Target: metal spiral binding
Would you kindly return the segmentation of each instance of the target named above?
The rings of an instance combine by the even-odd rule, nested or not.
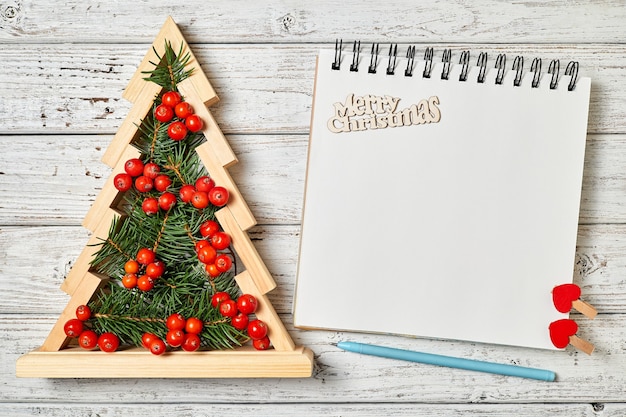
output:
[[[451,49],[445,49],[442,57],[443,67],[441,75],[441,79],[448,80],[449,75],[451,68],[451,58],[452,56]]]
[[[541,75],[541,71],[542,61],[540,58],[534,58],[531,65],[531,72],[533,72],[534,73],[533,78],[531,85],[532,88],[536,88],[538,87]]]
[[[496,59],[495,66],[496,69],[498,69],[498,72],[496,76],[495,83],[500,86],[503,82],[504,75],[506,66],[506,55],[504,54],[499,54]]]
[[[354,41],[354,45],[352,48],[352,63],[350,66],[350,71],[355,72],[359,71],[359,55],[361,52],[361,41]]]
[[[337,40],[336,38],[335,49],[335,58],[333,63],[331,67],[332,67],[333,70],[340,70],[341,58],[342,44],[342,40]]]
[[[389,57],[388,64],[386,72],[387,75],[394,75],[395,71],[396,62],[397,56],[397,44],[395,44],[395,47],[392,43],[390,46],[389,53]]]
[[[412,77],[414,64],[415,50],[415,46],[410,46],[407,50],[407,66],[405,70],[405,76],[410,77]]]
[[[352,63],[350,67],[350,71],[355,72],[359,71],[358,70],[359,59],[360,51],[360,41],[356,41],[354,42],[353,51],[353,58]]]
[[[499,85],[503,84],[506,74],[506,54],[501,53],[497,55],[494,68],[498,71],[495,77],[495,84]],[[520,55],[515,57],[512,68],[515,73],[512,86],[520,87],[524,76],[524,57]],[[470,69],[470,51],[466,50],[461,52],[459,61],[460,69],[459,81],[463,82],[467,81]],[[578,80],[579,63],[575,61],[570,61],[563,74],[571,77],[568,86],[568,91],[574,91]],[[558,89],[560,66],[559,59],[553,59],[549,65],[547,73],[551,75],[549,89]],[[529,71],[533,74],[531,88],[538,88],[541,81],[542,62],[541,58],[534,58]],[[442,56],[442,65],[441,79],[448,80],[451,71],[452,61],[452,49],[444,49]],[[485,83],[488,61],[488,53],[480,52],[476,65],[479,67],[477,79],[477,83]],[[426,47],[424,55],[424,68],[422,78],[430,78],[432,74],[434,55],[433,47]],[[389,48],[386,75],[394,75],[397,64],[397,53],[398,45],[392,43]],[[409,46],[406,53],[407,64],[404,73],[405,77],[412,77],[415,67],[416,46]],[[378,63],[380,43],[373,43],[371,48],[370,61],[367,73],[376,74]],[[352,62],[350,66],[350,72],[357,72],[360,64],[361,41],[354,41],[352,51]],[[339,70],[341,65],[343,42],[340,38],[335,41],[335,56],[331,66],[333,70]]]
[[[477,78],[477,82],[480,83],[484,83],[486,72],[488,58],[488,54],[485,52],[481,52],[478,57],[477,66],[479,66],[479,73]]]
[[[572,77],[568,86],[568,91],[572,91],[575,88],[578,76],[578,70],[579,66],[578,62],[572,61],[571,60],[566,68],[565,73],[565,75],[571,75]]]
[[[521,83],[523,76],[523,65],[524,65],[522,56],[516,56],[514,60],[514,61],[512,69],[516,71],[516,74],[513,83],[514,86],[518,87],[522,84]]]
[[[548,73],[553,75],[552,76],[550,84],[550,89],[555,89],[558,85],[559,75],[560,63],[558,59],[554,59],[556,60],[552,60],[549,66]]]
[[[376,72],[376,68],[378,63],[379,49],[379,44],[377,43],[372,45],[372,49],[371,53],[370,64],[368,68],[368,73],[375,74]]]
[[[432,47],[430,47],[426,49],[424,56],[425,64],[425,68],[423,72],[423,78],[430,78],[432,70],[434,51]]]
[[[467,79],[469,69],[470,55],[470,51],[462,51],[460,59],[458,63],[462,65],[461,70],[459,77],[459,81],[465,82]]]

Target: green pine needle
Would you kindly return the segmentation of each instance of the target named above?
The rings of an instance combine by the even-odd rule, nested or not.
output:
[[[153,215],[147,215],[142,209],[143,200],[148,197],[158,198],[162,193],[155,190],[141,194],[134,187],[124,193],[123,199],[114,207],[122,213],[112,221],[108,237],[99,243],[99,247],[91,262],[92,270],[110,277],[110,284],[89,304],[94,314],[86,324],[98,333],[114,332],[124,344],[141,346],[141,336],[148,331],[164,339],[167,332],[165,321],[171,313],[181,313],[185,318],[196,317],[206,323],[200,337],[202,346],[209,349],[225,349],[240,345],[249,339],[245,333],[235,329],[230,323],[230,319],[222,317],[218,309],[211,305],[211,297],[217,292],[226,291],[234,299],[241,293],[234,279],[236,272],[236,258],[233,270],[211,279],[195,254],[195,243],[201,239],[200,225],[208,219],[215,220],[216,207],[212,206],[200,210],[179,200],[168,212],[161,210]],[[161,167],[161,174],[167,175],[172,182],[167,191],[177,195],[183,185],[192,184],[200,177],[208,174],[195,149],[206,140],[203,135],[190,133],[183,141],[172,141],[167,134],[168,123],[161,123],[154,118],[154,108],[162,101],[160,95],[155,98],[152,110],[138,126],[138,134],[131,143],[141,152],[140,158],[144,163],[153,162]],[[186,68],[192,56],[181,47],[177,54],[167,40],[163,57],[157,53],[158,61],[145,79],[161,85],[165,91],[176,91],[178,83],[190,76],[193,70]],[[146,292],[137,288],[129,289],[123,287],[124,265],[128,260],[135,259],[140,248],[150,248],[165,265],[164,275],[155,280],[154,288]]]
[[[192,74],[193,69],[186,69],[192,55],[188,52],[183,54],[183,43],[177,53],[175,53],[170,42],[165,41],[165,53],[161,57],[153,46],[153,50],[158,59],[157,63],[150,61],[155,67],[152,71],[143,71],[144,74],[150,74],[143,79],[154,82],[159,85],[168,90],[177,91],[177,85]]]

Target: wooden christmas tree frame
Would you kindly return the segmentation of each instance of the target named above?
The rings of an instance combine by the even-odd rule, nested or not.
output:
[[[157,37],[133,76],[123,94],[133,105],[102,158],[103,162],[112,167],[112,173],[84,219],[83,226],[92,232],[91,237],[68,274],[61,287],[71,298],[42,346],[20,357],[17,362],[16,371],[18,377],[83,378],[171,378],[310,377],[313,367],[313,352],[307,348],[295,345],[267,296],[276,284],[246,232],[257,223],[249,208],[227,170],[237,159],[207,107],[217,102],[218,98],[173,19],[169,16]],[[249,345],[232,349],[190,352],[178,351],[155,357],[147,349],[131,348],[109,353],[90,351],[70,345],[63,328],[65,323],[74,316],[77,307],[90,301],[110,278],[91,271],[90,261],[98,249],[96,244],[108,237],[111,224],[116,218],[123,220],[123,214],[116,209],[121,193],[114,187],[113,179],[116,174],[123,172],[125,160],[139,157],[140,153],[131,143],[139,134],[139,124],[151,111],[155,97],[161,93],[161,86],[143,79],[146,71],[151,71],[164,53],[166,40],[175,49],[190,55],[189,66],[195,69],[190,77],[178,84],[178,89],[204,123],[203,133],[207,141],[195,149],[212,179],[230,191],[229,203],[215,214],[224,231],[231,236],[232,246],[246,269],[234,277],[242,292],[254,295],[258,301],[256,316],[268,325],[268,333],[273,349],[258,352]]]

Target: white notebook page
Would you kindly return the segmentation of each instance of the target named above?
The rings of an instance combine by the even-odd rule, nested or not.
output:
[[[381,57],[376,75],[368,73],[369,56],[363,56],[358,72],[350,72],[347,55],[340,70],[330,70],[335,51],[321,51],[318,61],[310,138],[300,252],[294,310],[296,327],[376,332],[554,349],[547,332],[550,322],[568,316],[555,310],[550,293],[555,285],[572,282],[583,167],[590,85],[589,78],[580,78],[574,91],[566,90],[570,77],[562,76],[557,89],[549,89],[550,74],[544,74],[537,89],[530,86],[533,74],[526,72],[520,87],[513,87],[514,72],[506,72],[502,86],[495,84],[496,71],[491,60],[484,84],[476,82],[478,67],[472,68],[465,83],[458,81],[460,66],[454,64],[448,80],[440,80],[441,66],[435,65],[430,79],[422,78],[423,62],[417,62],[413,77],[404,77],[405,60],[399,59],[395,75],[386,75],[387,57]],[[422,108],[413,114],[431,123],[382,127],[399,122],[398,113],[415,105]],[[424,115],[423,99],[431,111]]]

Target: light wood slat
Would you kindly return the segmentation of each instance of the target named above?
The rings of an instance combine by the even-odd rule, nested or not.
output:
[[[502,416],[533,417],[542,416],[561,417],[584,416],[592,417],[597,415],[618,416],[626,414],[626,403],[590,404],[452,404],[448,405],[424,403],[420,402],[401,404],[378,404],[365,402],[346,404],[342,403],[290,404],[210,404],[211,412],[215,414],[236,415],[243,417],[254,417],[270,415],[276,417],[291,417],[295,416],[320,417],[339,415],[347,417],[377,417],[382,415],[391,417],[402,416],[425,417],[476,416]],[[153,417],[157,415],[176,415],[180,414],[199,416],[205,415],[208,404],[153,404],[149,403],[131,404],[106,403],[100,404],[57,404],[47,402],[36,404],[4,403],[2,410],[12,417],[30,417],[38,413],[50,417],[79,417],[95,415],[105,415],[144,417]]]
[[[59,390],[63,390],[62,403],[78,402],[84,404],[108,402],[113,397],[119,404],[153,399],[158,390],[158,403],[258,403],[262,402],[327,403],[367,403],[380,402],[400,404],[415,403],[452,404],[490,403],[509,404],[592,403],[623,402],[626,389],[626,351],[622,348],[626,333],[625,315],[604,315],[593,320],[581,320],[579,333],[597,345],[597,351],[589,357],[570,348],[563,352],[391,336],[314,331],[294,331],[287,315],[280,315],[297,344],[309,347],[315,353],[315,370],[312,378],[296,379],[203,380],[183,379],[172,381],[168,390],[162,389],[164,381],[127,379],[108,381],[15,379],[15,361],[20,354],[30,351],[48,331],[55,318],[48,316],[33,318],[13,314],[0,316],[0,347],[4,357],[0,364],[0,383],[4,387],[0,396],[3,401],[38,402],[60,401]],[[342,351],[331,344],[341,340],[353,340],[452,356],[554,370],[558,380],[552,383],[392,360]]]
[[[8,43],[47,42],[75,42],[77,33],[81,34],[79,42],[125,43],[130,42],[151,42],[157,29],[161,27],[165,16],[173,14],[190,43],[209,42],[316,42],[332,40],[349,32],[364,38],[385,41],[412,41],[424,39],[434,42],[465,42],[468,38],[480,42],[497,42],[504,38],[520,42],[555,42],[584,43],[590,40],[610,42],[624,41],[626,34],[623,23],[626,17],[622,2],[607,1],[577,3],[552,1],[533,2],[525,1],[512,3],[487,0],[468,2],[449,1],[435,2],[369,2],[366,6],[359,0],[332,1],[328,0],[305,3],[296,0],[252,3],[237,8],[225,0],[211,2],[211,8],[199,0],[190,0],[182,7],[172,9],[171,4],[163,0],[146,3],[117,3],[113,11],[110,3],[99,1],[82,2],[75,0],[64,2],[20,2],[4,13],[0,41]],[[592,26],[588,22],[599,22]]]
[[[88,272],[82,278],[73,291],[71,299],[65,307],[45,340],[39,349],[42,353],[51,352],[55,352],[67,346],[70,340],[66,335],[64,331],[64,325],[68,320],[76,318],[76,310],[78,306],[88,304],[93,297],[102,286],[107,282],[108,278],[104,275]],[[43,361],[37,367],[45,366]]]
[[[111,175],[111,170],[100,162],[102,151],[110,142],[110,136],[0,136],[0,188],[0,225],[75,225],[80,224],[93,203],[95,198]],[[261,224],[300,224],[301,217],[308,137],[304,135],[230,135],[226,137],[241,161],[229,168],[228,173],[247,204],[251,221]],[[589,135],[587,141],[580,218],[580,223],[626,223],[626,212],[623,208],[624,185],[626,177],[623,161],[626,157],[626,135]],[[23,148],[29,150],[26,164]]]
[[[226,168],[222,165],[221,161],[217,160],[218,155],[214,152],[214,148],[211,143],[207,141],[195,149],[196,152],[210,176],[215,182],[216,186],[222,186],[228,190],[229,194],[227,207],[237,224],[239,229],[244,231],[257,224],[257,222],[246,201],[239,190],[238,186]]]
[[[171,16],[168,16],[160,30],[152,42],[152,47],[149,48],[141,63],[137,68],[123,94],[124,98],[134,103],[148,84],[143,81],[146,76],[145,72],[153,70],[159,59],[165,57],[165,46],[166,42],[170,45],[175,54],[188,57],[188,64],[190,68],[198,68],[187,80],[200,95],[202,101],[207,107],[219,101],[215,93],[204,72],[200,70],[199,65],[194,54],[190,49],[183,35]]]
[[[248,271],[261,294],[265,294],[271,291],[276,287],[276,283],[270,273],[263,259],[259,254],[257,249],[247,233],[248,228],[243,229],[235,217],[233,213],[227,205],[216,212],[215,216],[220,225],[223,229],[231,238],[231,244],[235,252],[241,260],[244,268]]]
[[[181,33],[172,18],[168,17],[151,46],[148,50],[141,63],[135,71],[122,95],[126,99],[133,104],[103,156],[103,161],[112,168],[118,164],[126,146],[140,135],[139,127],[147,112],[152,110],[152,103],[162,90],[161,86],[145,80],[148,72],[153,70],[159,63],[159,57],[163,60],[167,43],[175,53],[180,53],[181,57],[187,57],[189,67],[194,69],[190,76],[178,85],[182,92],[189,90],[189,103],[195,105],[201,115],[206,106],[216,103],[219,99]]]
[[[0,76],[0,82],[12,88],[3,90],[3,99],[0,103],[0,125],[9,133],[75,134],[82,133],[114,134],[130,110],[130,104],[120,96],[145,53],[145,45],[74,45],[69,49],[63,45],[24,45],[19,48],[6,48],[0,51],[0,61],[5,63]],[[212,113],[224,133],[308,133],[309,126],[316,52],[321,48],[334,48],[330,45],[192,45],[197,59],[222,101],[212,108]],[[545,68],[551,59],[560,58],[563,70],[567,61],[574,59],[580,61],[580,76],[590,76],[592,81],[588,132],[593,133],[626,133],[626,89],[620,87],[626,84],[626,45],[595,44],[581,45],[538,44],[534,45],[488,44],[440,44],[435,46],[435,60],[440,61],[443,48],[452,47],[454,63],[458,62],[460,51],[467,49],[472,51],[472,62],[481,50],[489,53],[491,71],[496,53],[507,53],[512,58],[520,53],[530,62],[534,56],[543,58]],[[424,42],[416,45],[420,57],[425,47],[434,45]],[[399,45],[399,55],[404,53],[407,45]]]
[[[122,215],[113,209],[109,209],[103,213],[99,223],[93,230],[89,239],[86,243],[78,257],[73,259],[73,264],[60,287],[61,290],[71,296],[74,292],[90,269],[93,258],[100,248],[104,240],[109,236],[109,232],[113,221],[121,219]]]
[[[113,168],[120,164],[120,159],[124,158],[124,152],[127,152],[130,143],[139,138],[141,134],[139,127],[152,109],[152,104],[158,94],[160,94],[161,87],[153,83],[144,83],[143,87],[135,98],[133,105],[129,110],[103,155],[102,162]],[[122,167],[125,160],[121,161]]]
[[[123,197],[121,192],[115,187],[114,180],[116,175],[125,172],[125,162],[130,159],[135,158],[139,158],[141,155],[138,149],[131,145],[126,145],[121,151],[117,163],[112,169],[110,174],[103,185],[102,189],[98,194],[82,222],[82,225],[89,230],[93,231],[96,230],[108,211],[115,207],[115,202]]]
[[[295,348],[294,343],[285,326],[280,319],[267,295],[260,290],[251,274],[247,270],[238,274],[235,279],[243,294],[251,294],[257,299],[258,305],[254,315],[268,325],[268,336],[272,344],[276,350],[289,351]]]
[[[198,115],[203,122],[203,127],[201,131],[204,136],[212,154],[220,166],[227,168],[233,165],[237,162],[237,158],[209,109],[205,105],[200,95],[197,91],[194,85],[190,83],[183,82],[179,84],[179,91],[182,95],[184,100],[190,104],[194,109],[195,114]]]
[[[81,227],[4,227],[0,231],[0,275],[7,278],[0,280],[0,293],[6,294],[0,307],[0,313],[20,312],[29,314],[60,313],[67,302],[67,296],[59,288],[72,263],[77,259],[87,239],[87,232]],[[593,305],[600,314],[615,313],[626,313],[626,283],[623,278],[626,267],[626,225],[591,225],[579,227],[576,262],[573,266],[574,282],[581,286],[583,300]],[[251,229],[247,233],[276,284],[276,288],[267,295],[279,314],[291,313],[297,262],[300,226],[296,225],[280,226],[258,226]],[[480,267],[488,267],[489,254],[485,254],[485,260],[475,260]]]
[[[13,137],[0,137],[0,182],[0,198],[4,199],[4,204],[0,204],[0,224],[72,225],[80,224],[107,181],[111,178],[112,170],[100,161],[103,150],[110,144],[111,136],[17,136]],[[223,172],[220,178],[233,179],[238,188],[242,187],[246,204],[252,204],[252,211],[261,215],[264,223],[280,222],[299,223],[302,200],[307,141],[307,136],[254,136],[228,138],[245,159],[244,163],[235,164],[228,171],[236,173],[235,179]],[[28,164],[23,164],[25,147],[29,147]],[[248,225],[255,224],[254,216],[248,211]],[[25,191],[16,194],[16,188]],[[36,170],[30,166],[41,167]]]
[[[17,377],[40,378],[225,378],[302,378],[311,376],[313,365],[311,351],[301,346],[288,351],[271,349],[259,352],[249,345],[232,350],[200,351],[192,353],[181,351],[167,353],[157,357],[144,348],[136,348],[121,350],[112,355],[99,351],[87,351],[79,347],[71,347],[58,352],[44,351],[44,348],[34,350],[17,359],[16,372]]]

